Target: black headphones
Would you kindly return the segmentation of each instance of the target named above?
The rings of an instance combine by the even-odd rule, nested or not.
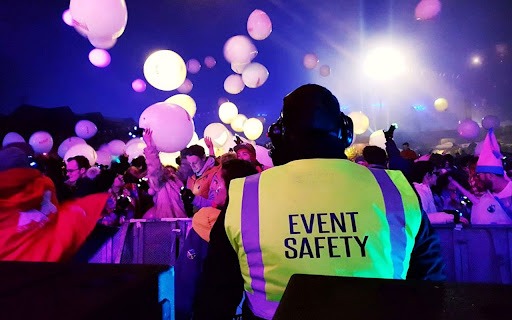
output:
[[[338,131],[325,131],[328,133],[336,137],[341,140],[344,149],[348,147],[352,144],[354,135],[353,132],[353,122],[351,118],[347,116],[342,112],[340,112],[339,117],[338,127]],[[282,142],[286,129],[283,122],[283,118],[282,113],[277,121],[270,126],[268,130],[267,135],[271,140],[273,147],[272,149],[279,146]]]

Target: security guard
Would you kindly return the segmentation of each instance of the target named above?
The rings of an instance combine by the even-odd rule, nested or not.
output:
[[[416,193],[400,171],[367,168],[346,160],[344,151],[353,141],[353,127],[351,119],[342,113],[336,97],[327,89],[318,85],[309,84],[300,87],[285,97],[281,117],[268,129],[272,145],[271,156],[276,167],[246,178],[234,180],[230,186],[228,208],[219,218],[211,233],[210,249],[204,268],[203,280],[195,312],[194,319],[229,319],[233,317],[237,305],[245,291],[243,319],[271,319],[291,276],[295,273],[376,278],[444,280],[442,259],[438,239],[421,209]]]

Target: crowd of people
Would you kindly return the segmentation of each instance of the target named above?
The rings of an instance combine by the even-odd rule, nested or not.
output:
[[[72,258],[96,225],[118,226],[130,218],[192,218],[192,226],[176,266],[176,319],[231,318],[245,291],[244,317],[268,319],[272,317],[289,278],[293,273],[301,273],[406,279],[444,280],[443,267],[438,240],[430,223],[481,224],[512,224],[512,184],[504,169],[498,143],[492,129],[488,133],[479,157],[430,154],[418,156],[405,142],[401,151],[394,141],[394,126],[385,131],[386,150],[373,146],[365,147],[362,157],[349,161],[343,152],[353,140],[351,119],[340,112],[338,101],[327,89],[316,85],[304,85],[285,97],[282,116],[269,129],[271,153],[275,168],[269,169],[258,162],[254,145],[239,141],[232,151],[216,157],[211,139],[205,138],[209,156],[201,145],[192,145],[181,151],[177,168],[162,165],[149,127],[142,133],[146,145],[144,155],[129,162],[123,155],[109,167],[92,165],[84,155],[62,160],[54,155],[36,156],[28,144],[15,143],[0,150],[0,260],[43,261],[65,261]]]

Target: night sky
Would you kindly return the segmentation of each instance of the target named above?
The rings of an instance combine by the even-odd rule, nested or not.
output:
[[[144,108],[178,93],[160,91],[150,86],[143,94],[132,91],[131,82],[137,78],[143,78],[142,67],[147,56],[156,49],[174,50],[186,60],[194,58],[202,62],[208,54],[216,58],[217,64],[212,70],[203,66],[198,74],[187,75],[194,85],[190,95],[197,101],[196,130],[200,134],[207,124],[218,121],[218,98],[225,97],[236,104],[241,112],[249,117],[264,116],[268,125],[279,115],[283,96],[302,84],[310,82],[324,85],[338,96],[344,112],[363,110],[373,121],[372,127],[384,127],[384,114],[389,111],[390,121],[398,123],[403,130],[432,129],[455,129],[458,121],[469,116],[476,120],[488,114],[496,114],[503,120],[512,120],[512,92],[510,88],[512,69],[508,49],[512,41],[512,3],[508,1],[494,1],[460,0],[444,1],[440,16],[428,21],[416,21],[413,13],[418,0],[314,0],[210,0],[127,0],[128,23],[124,33],[110,52],[112,59],[111,65],[101,70],[88,62],[88,53],[93,48],[87,40],[62,21],[61,16],[70,4],[65,0],[3,0],[0,9],[0,113],[7,114],[23,103],[45,107],[70,106],[75,113],[100,112],[109,117],[130,117],[137,120]],[[224,42],[233,35],[247,34],[246,19],[255,8],[265,11],[273,22],[273,32],[266,40],[254,42],[259,52],[254,61],[264,64],[270,72],[269,80],[261,87],[256,89],[245,88],[239,95],[230,95],[223,90],[224,79],[232,72],[222,53]],[[374,83],[364,78],[360,66],[366,48],[383,38],[405,48],[411,56],[410,69],[406,77],[385,83]],[[306,70],[302,64],[303,55],[311,52],[317,54],[321,64],[330,65],[331,73],[328,77],[320,76],[318,70]],[[447,98],[451,107],[441,114],[433,109],[433,101],[439,97]],[[480,54],[484,63],[479,67],[470,66],[470,56]],[[503,44],[506,50],[498,54],[496,44]]]

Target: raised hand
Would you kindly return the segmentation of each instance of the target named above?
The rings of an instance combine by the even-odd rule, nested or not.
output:
[[[143,139],[146,144],[146,146],[151,147],[153,146],[152,131],[150,128],[145,128],[143,134]]]

